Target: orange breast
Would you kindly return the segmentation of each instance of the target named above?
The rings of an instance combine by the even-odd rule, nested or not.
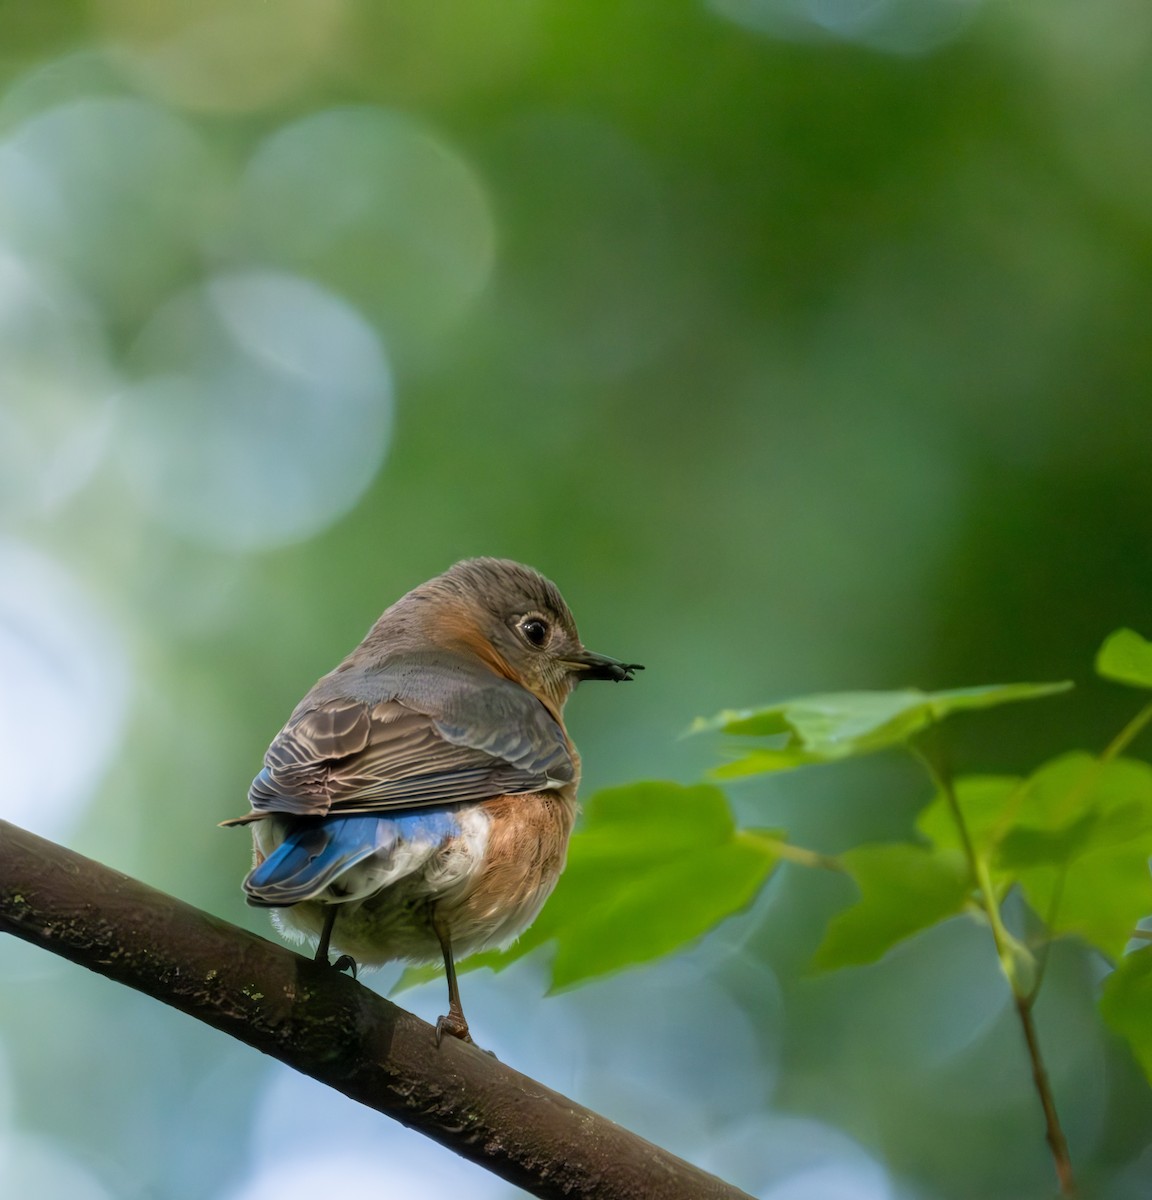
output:
[[[565,864],[568,842],[576,816],[575,796],[566,791],[499,797],[483,802],[483,809],[491,824],[483,865],[464,894],[453,903],[440,905],[450,923],[454,944],[474,948],[505,943],[519,934],[533,920],[554,887]]]

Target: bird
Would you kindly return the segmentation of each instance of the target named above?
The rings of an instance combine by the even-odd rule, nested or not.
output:
[[[248,904],[273,909],[273,922],[288,940],[316,945],[315,959],[352,972],[396,960],[419,964],[443,961],[450,1007],[436,1022],[436,1045],[446,1034],[471,1043],[455,970],[455,957],[510,943],[533,921],[560,878],[576,816],[581,759],[565,728],[562,710],[577,684],[586,680],[627,681],[642,667],[586,650],[569,609],[556,585],[532,568],[506,558],[468,558],[410,591],[384,611],[355,650],[308,691],[270,745],[248,793],[250,812],[221,824],[251,826],[254,865],[242,883]]]

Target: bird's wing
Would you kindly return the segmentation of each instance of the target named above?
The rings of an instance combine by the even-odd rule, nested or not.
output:
[[[255,814],[273,812],[312,815],[389,812],[559,787],[575,779],[575,767],[564,731],[543,705],[525,690],[498,678],[491,685],[466,689],[443,697],[436,715],[415,710],[405,698],[378,701],[334,700],[298,711],[269,747],[263,769],[253,782],[248,796]]]

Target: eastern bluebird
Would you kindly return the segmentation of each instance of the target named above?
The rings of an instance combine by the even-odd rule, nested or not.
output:
[[[508,943],[531,924],[559,879],[575,817],[580,760],[563,724],[562,708],[577,683],[586,679],[629,680],[638,667],[585,650],[571,613],[555,585],[530,568],[506,559],[467,559],[411,591],[384,612],[357,648],[308,692],[270,746],[248,794],[252,812],[224,824],[252,824],[255,865],[242,884],[250,904],[275,908],[274,921],[288,939],[317,944],[316,959],[328,961],[330,945],[343,952],[337,966],[378,965],[396,958],[419,963],[444,959],[450,1011],[437,1021],[437,1042],[444,1033],[471,1041],[459,996],[453,956]]]

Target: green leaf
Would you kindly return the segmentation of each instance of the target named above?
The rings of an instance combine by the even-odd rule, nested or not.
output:
[[[1097,654],[1095,665],[1096,672],[1103,678],[1136,687],[1152,688],[1152,644],[1131,629],[1121,628],[1110,634]]]
[[[1044,698],[1064,693],[1072,689],[1074,685],[1070,680],[1043,683],[1021,683],[997,685],[988,685],[939,691],[926,694],[937,720],[958,711],[985,709],[1005,704]]]
[[[1147,864],[1148,850],[1144,847],[1137,854],[1116,850],[1086,856],[1062,874],[1058,868],[1040,867],[1021,872],[1020,884],[1031,906],[1048,924],[1052,935],[1076,935],[1114,959],[1122,953],[1138,920],[1152,912],[1152,881]]]
[[[1152,877],[1146,864],[1152,852],[1152,766],[1124,758],[1104,762],[1084,752],[1072,752],[1045,763],[1026,780],[1003,776],[960,777],[954,787],[977,853],[989,862],[992,876],[1003,887],[1017,882],[1030,906],[1048,924],[1051,935],[1075,934],[1113,957],[1122,952],[1134,923],[1152,911]],[[935,847],[959,847],[960,839],[945,799],[939,794],[918,818],[917,826]]]
[[[1024,785],[1012,816],[1014,826],[1003,838],[999,852],[1001,865],[1009,868],[1042,864],[1065,865],[1087,854],[1104,849],[1122,848],[1152,835],[1152,767],[1138,760],[1123,758],[1105,761],[1083,752],[1069,752],[1041,765]]]
[[[1003,886],[1018,882],[1029,904],[1050,926],[1051,935],[1074,934],[1109,954],[1120,954],[1136,921],[1152,910],[1152,878],[1146,864],[1152,850],[1152,766],[1126,757],[1104,762],[1079,750],[1047,761],[1025,780],[1006,775],[969,775],[955,781],[956,798],[979,856],[989,861],[994,879]],[[960,847],[960,837],[945,799],[938,795],[917,820],[917,827],[936,848]]]
[[[825,970],[873,962],[881,958],[896,943],[962,910],[972,885],[963,855],[954,849],[934,850],[912,844],[864,845],[840,855],[840,861],[856,881],[861,899],[832,920],[812,962],[814,967]]]
[[[998,850],[998,864],[1011,870],[1017,870],[1069,862],[1081,852],[1096,823],[1095,814],[1085,813],[1067,827],[1056,830],[1048,830],[1023,827],[1012,830],[1005,836]]]
[[[509,948],[481,951],[456,964],[459,974],[485,967],[498,972],[558,936],[589,911],[631,880],[700,849],[728,845],[738,837],[726,795],[715,786],[704,784],[688,787],[668,781],[640,781],[633,784],[600,790],[586,802],[583,826],[571,839],[566,868],[555,891],[534,923]],[[392,995],[442,975],[442,966],[430,965],[407,968],[392,989]]]
[[[708,784],[686,786],[667,781],[642,781],[633,784],[604,789],[594,794],[584,805],[585,818],[581,829],[572,840],[569,853],[569,865],[645,860],[661,860],[704,844],[722,844],[731,838],[736,830],[727,797],[720,789]]]
[[[787,769],[815,762],[826,762],[871,752],[906,742],[930,724],[954,712],[1043,697],[1067,690],[1071,683],[1009,684],[926,693],[916,690],[853,692],[808,696],[757,709],[724,711],[712,718],[696,720],[691,731],[718,730],[734,735],[762,737],[783,736],[783,745],[761,749],[716,771],[717,776],[727,778]]]
[[[1116,969],[1105,982],[1100,1004],[1102,1017],[1112,1029],[1127,1041],[1147,1077],[1152,1081],[1152,948],[1138,950],[1123,957]]]
[[[712,778],[719,780],[729,780],[793,769],[799,766],[825,761],[822,756],[810,754],[798,749],[777,749],[765,748],[714,769],[709,773]]]
[[[740,736],[787,735],[786,748],[802,750],[811,757],[806,761],[825,761],[883,747],[904,740],[924,726],[931,717],[926,707],[927,696],[920,691],[905,690],[821,694],[798,698],[759,709],[725,711],[710,719],[697,719],[693,731],[713,729]]]
[[[1055,935],[1077,935],[1111,956],[1121,954],[1137,921],[1152,911],[1152,878],[1147,863],[1152,851],[1152,767],[1140,761],[1126,758],[1104,761],[1083,752],[1072,752],[1045,763],[1019,788],[1009,809],[1010,827],[999,826],[1001,835],[993,860],[997,875],[1017,880],[1028,902]]]
[[[953,789],[977,853],[987,856],[1003,830],[1010,822],[1015,800],[1025,781],[1018,776],[974,775],[957,777],[953,782]],[[936,847],[942,849],[962,849],[962,841],[950,808],[943,794],[937,794],[917,819],[917,828]]]
[[[1016,863],[1014,844],[1024,844],[1030,839],[1039,844],[1036,834],[1046,834],[1056,862],[1064,862],[1093,823],[1093,817],[1084,822],[1085,813],[1091,808],[1094,782],[1102,768],[1098,758],[1083,751],[1072,751],[1060,755],[1039,766],[1023,783],[1003,824],[1001,840],[1008,844],[1002,855],[1005,865],[1011,867]]]
[[[785,704],[755,709],[735,710],[724,710],[710,718],[697,717],[688,731],[689,734],[717,731],[752,736],[770,736],[790,733],[791,729],[784,715]]]
[[[710,784],[686,786],[667,781],[649,781],[597,792],[587,803],[584,827],[571,839],[567,866],[553,895],[536,921],[512,947],[469,957],[460,969],[488,966],[499,970],[548,941],[558,944],[553,969],[553,989],[565,988],[595,976],[659,957],[697,938],[753,901],[779,861],[779,831],[737,831],[725,793]]]
[[[1102,760],[1083,752],[1072,752],[1048,761],[1025,780],[998,776],[960,777],[954,787],[977,853],[989,861],[993,878],[1003,885],[1018,882],[1030,906],[1049,926],[1051,935],[1075,934],[1110,955],[1120,954],[1135,923],[1152,910],[1152,879],[1146,862],[1152,853],[1152,767],[1133,759]],[[939,794],[918,818],[918,827],[936,847],[957,847],[961,843],[946,802]]]
[[[586,979],[662,956],[695,939],[752,902],[779,860],[769,844],[753,835],[738,835],[726,844],[693,851],[621,882],[611,896],[588,910],[582,917],[557,931],[558,948],[553,968],[553,989],[563,989]]]

